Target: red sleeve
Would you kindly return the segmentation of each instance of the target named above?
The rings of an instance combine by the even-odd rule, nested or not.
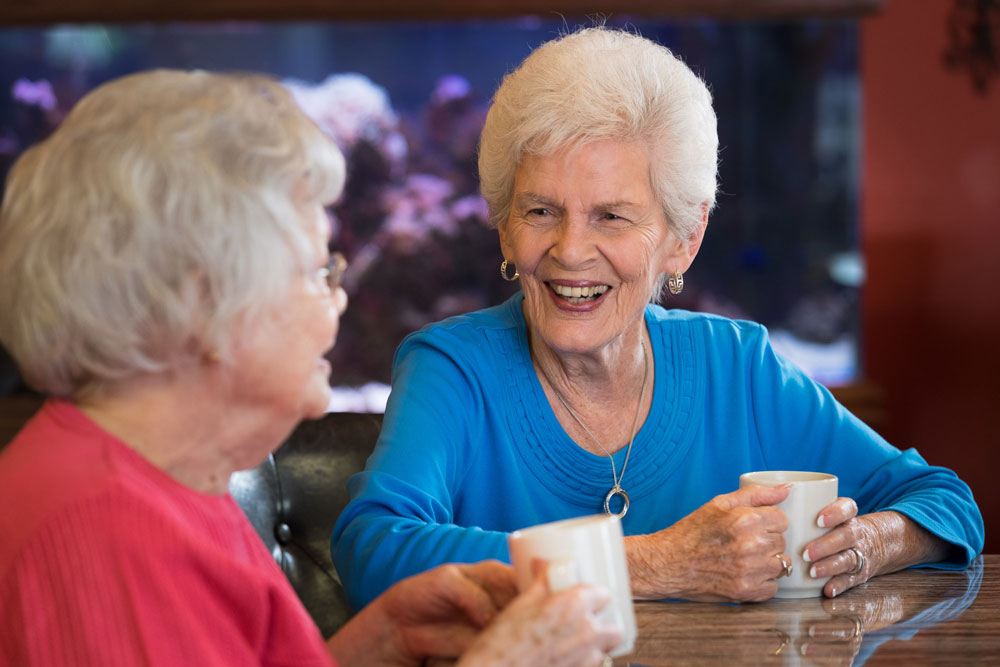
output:
[[[182,529],[186,524],[172,516],[120,506],[123,499],[108,495],[66,508],[50,521],[20,550],[9,569],[0,575],[0,663],[16,665],[161,665],[168,666],[333,665],[332,660],[314,624],[248,523],[217,526],[229,534],[207,537]]]

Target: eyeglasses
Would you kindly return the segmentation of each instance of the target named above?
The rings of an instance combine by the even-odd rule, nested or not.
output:
[[[343,277],[348,265],[346,258],[339,252],[332,253],[328,262],[325,267],[319,270],[319,275],[327,284],[331,291],[336,290],[341,284]]]

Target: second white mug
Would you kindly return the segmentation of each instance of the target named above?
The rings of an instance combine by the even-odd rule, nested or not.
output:
[[[616,626],[622,634],[622,643],[608,654],[615,657],[630,653],[633,648],[637,631],[621,525],[617,517],[593,515],[538,525],[511,533],[508,537],[508,545],[519,588],[523,592],[533,581],[532,561],[537,558],[546,560],[549,564],[548,576],[550,589],[554,591],[570,587],[578,583],[600,584],[610,590],[612,598],[599,614],[601,619]]]

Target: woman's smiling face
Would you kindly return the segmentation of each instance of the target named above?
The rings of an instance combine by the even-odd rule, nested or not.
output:
[[[575,146],[550,156],[525,156],[516,169],[510,218],[499,228],[504,257],[517,266],[525,295],[524,312],[532,332],[557,353],[591,353],[614,341],[639,322],[660,273],[687,270],[698,244],[683,244],[669,228],[650,185],[649,165],[646,153],[638,143],[603,140]]]

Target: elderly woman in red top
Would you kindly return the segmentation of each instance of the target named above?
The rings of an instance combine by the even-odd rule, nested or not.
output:
[[[596,664],[619,637],[594,619],[607,593],[584,586],[550,595],[542,578],[518,598],[510,569],[496,562],[439,568],[393,586],[326,643],[226,488],[231,472],[256,465],[279,445],[300,419],[320,416],[327,405],[329,365],[322,357],[333,345],[346,298],[331,267],[324,205],[339,194],[344,180],[344,159],[277,84],[262,78],[158,70],[113,81],[85,97],[51,138],[24,154],[10,175],[0,220],[0,338],[32,385],[53,397],[0,455],[0,664],[242,665],[421,664],[429,657],[459,657],[459,664]]]

